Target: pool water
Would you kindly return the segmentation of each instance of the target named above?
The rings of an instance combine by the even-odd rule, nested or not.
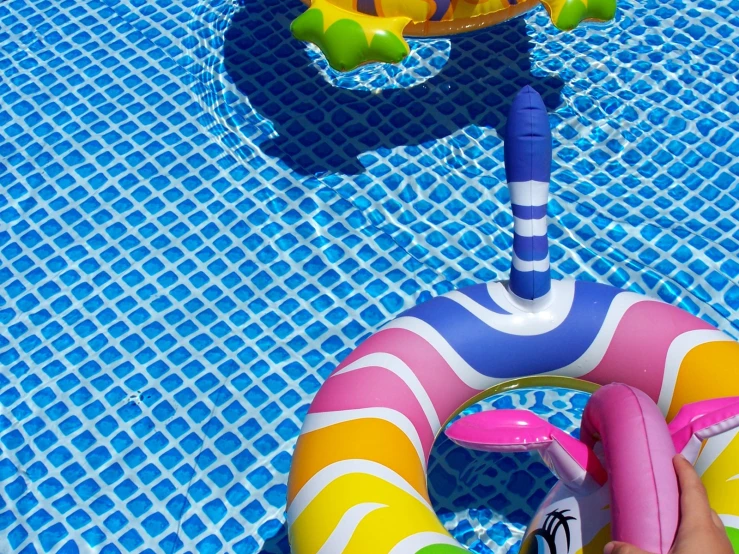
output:
[[[739,330],[739,101],[739,0],[620,2],[616,22],[564,34],[554,30],[542,8],[501,26],[450,39],[411,40],[412,55],[398,67],[368,66],[346,76],[333,73],[317,51],[291,39],[288,24],[304,9],[298,0],[90,0],[86,2],[3,0],[0,8],[0,552],[223,552],[275,554],[288,552],[284,519],[286,483],[292,449],[309,402],[328,373],[361,340],[407,307],[460,286],[507,277],[512,235],[501,135],[511,97],[526,83],[541,93],[550,112],[554,144],[549,233],[554,276],[607,282],[677,304],[735,336]],[[535,459],[467,453],[441,439],[433,454],[430,483],[437,512],[455,537],[476,552],[514,551],[522,529],[552,478]],[[536,408],[566,429],[575,430],[584,398],[576,393],[531,391],[491,400]]]

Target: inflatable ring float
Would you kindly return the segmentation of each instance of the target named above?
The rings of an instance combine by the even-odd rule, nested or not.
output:
[[[445,294],[409,309],[359,345],[328,377],[310,406],[297,443],[289,476],[287,517],[293,554],[449,554],[468,551],[448,534],[431,507],[426,482],[426,465],[435,438],[462,409],[499,391],[524,386],[560,386],[593,392],[600,386],[619,382],[644,392],[673,426],[690,428],[691,419],[679,411],[690,404],[739,395],[739,344],[707,323],[678,308],[638,294],[587,281],[550,279],[546,212],[551,155],[551,137],[546,109],[537,93],[528,86],[519,93],[511,107],[505,139],[505,163],[514,219],[513,254],[509,281],[477,285]],[[739,435],[725,433],[706,442],[697,465],[713,506],[739,551]],[[572,550],[573,543],[556,553],[599,552],[592,542],[607,539],[608,531]],[[551,530],[561,522],[539,522]],[[699,442],[711,435],[694,434]]]
[[[411,52],[403,36],[419,36],[426,37],[452,35],[487,27],[509,20],[539,5],[538,0],[304,0],[310,7],[293,22],[290,30],[297,39],[315,44],[324,54],[330,66],[339,71],[348,71],[370,62],[399,63]],[[554,25],[561,30],[572,30],[585,20],[605,22],[614,18],[616,10],[616,0],[541,0],[549,14]]]

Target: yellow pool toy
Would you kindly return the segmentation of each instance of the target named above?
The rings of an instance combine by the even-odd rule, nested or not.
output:
[[[370,62],[398,63],[411,52],[403,36],[418,36],[425,37],[451,35],[486,27],[509,20],[539,5],[538,0],[303,0],[310,8],[293,22],[291,29],[297,39],[317,45],[326,57],[330,66],[339,71],[348,71]],[[540,0],[547,10],[554,25],[561,30],[573,30],[584,20],[609,21],[615,16],[616,0]]]

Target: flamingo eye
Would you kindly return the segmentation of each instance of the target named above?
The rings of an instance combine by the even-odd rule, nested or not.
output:
[[[551,548],[545,537],[537,533],[538,530],[527,536],[520,549],[519,554],[556,554],[556,549],[554,552]]]
[[[566,551],[558,553],[560,554],[568,554],[570,546],[570,527],[568,522],[576,519],[575,517],[564,515],[570,510],[554,510],[547,515],[541,528],[537,529],[528,535],[523,542],[520,550],[520,554],[558,554],[556,537],[562,529],[565,536]]]

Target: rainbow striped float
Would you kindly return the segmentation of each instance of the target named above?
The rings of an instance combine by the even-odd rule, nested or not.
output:
[[[449,554],[468,551],[447,533],[430,504],[426,482],[426,465],[435,438],[455,415],[468,405],[499,391],[522,386],[555,385],[590,391],[616,381],[643,390],[670,420],[684,404],[739,394],[739,344],[701,320],[669,304],[609,286],[588,282],[550,280],[546,227],[546,207],[551,156],[551,138],[545,106],[536,92],[527,86],[513,101],[505,142],[505,161],[515,220],[511,281],[482,284],[449,293],[408,310],[365,341],[337,367],[320,389],[307,415],[295,450],[288,486],[288,523],[293,554]],[[739,553],[739,436],[733,431],[710,440],[697,464],[714,507],[723,520]]]

